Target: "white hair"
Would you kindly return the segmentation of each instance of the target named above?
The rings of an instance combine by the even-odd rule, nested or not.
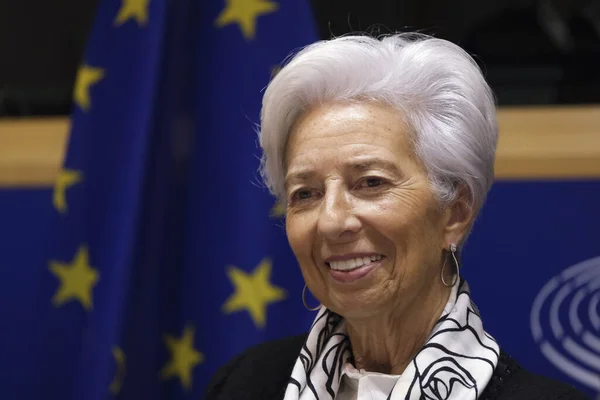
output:
[[[285,202],[284,176],[286,172],[285,151],[288,136],[295,121],[307,110],[325,103],[339,101],[377,101],[390,105],[398,110],[412,132],[412,139],[415,153],[427,170],[432,191],[442,207],[454,200],[461,184],[468,188],[474,213],[478,213],[494,180],[494,165],[497,137],[495,99],[476,62],[460,47],[448,41],[417,33],[401,33],[378,38],[363,36],[346,36],[314,43],[304,48],[289,60],[268,85],[263,98],[259,139],[263,152],[260,170],[263,180],[271,192],[281,201]]]

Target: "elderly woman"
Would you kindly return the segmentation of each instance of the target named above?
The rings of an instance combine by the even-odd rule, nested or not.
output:
[[[260,143],[264,152],[262,172],[269,189],[286,204],[286,232],[308,288],[322,304],[308,334],[260,345],[234,359],[214,376],[207,393],[207,399],[336,399],[586,399],[583,395],[566,385],[529,374],[516,364],[484,329],[479,312],[470,297],[469,286],[459,275],[459,253],[493,182],[497,129],[494,97],[472,57],[451,42],[414,34],[399,34],[377,39],[364,36],[348,36],[314,44],[302,50],[279,72],[265,91],[261,119]]]

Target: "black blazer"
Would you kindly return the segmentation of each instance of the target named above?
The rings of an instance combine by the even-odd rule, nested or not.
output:
[[[306,338],[306,334],[257,345],[247,350],[229,362],[214,375],[205,394],[205,400],[279,400],[283,398],[293,367]],[[524,370],[511,358],[506,353],[501,352],[500,360],[490,382],[480,397],[481,400],[591,400],[574,388],[562,383],[532,374]]]

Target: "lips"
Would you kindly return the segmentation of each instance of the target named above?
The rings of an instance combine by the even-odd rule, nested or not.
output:
[[[342,283],[346,283],[353,282],[365,276],[370,272],[380,266],[385,261],[385,256],[378,254],[371,254],[367,255],[363,255],[350,257],[339,257],[341,258],[336,260],[333,258],[329,259],[330,261],[326,263],[328,267],[331,278],[335,281]]]
[[[382,260],[383,256],[379,254],[374,254],[369,256],[356,257],[344,260],[330,261],[328,265],[330,269],[338,271],[350,271],[371,263],[377,261]]]

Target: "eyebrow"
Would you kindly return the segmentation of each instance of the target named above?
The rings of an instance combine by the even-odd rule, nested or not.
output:
[[[351,161],[348,165],[351,169],[361,171],[365,171],[374,168],[379,168],[394,173],[400,173],[399,169],[395,163],[385,160],[377,158],[367,158],[360,160],[355,160]]]
[[[345,164],[345,168],[349,168],[356,171],[363,172],[373,168],[379,168],[394,174],[400,174],[400,170],[395,163],[385,160],[377,158],[364,158],[366,159],[353,160]],[[301,169],[296,172],[292,172],[287,174],[284,181],[285,189],[289,186],[291,182],[298,181],[304,181],[309,180],[317,174],[309,169]]]
[[[305,181],[310,180],[313,176],[314,178],[315,173],[309,170],[301,170],[297,172],[288,173],[285,177],[284,182],[284,186],[287,190],[291,182],[298,181]]]

